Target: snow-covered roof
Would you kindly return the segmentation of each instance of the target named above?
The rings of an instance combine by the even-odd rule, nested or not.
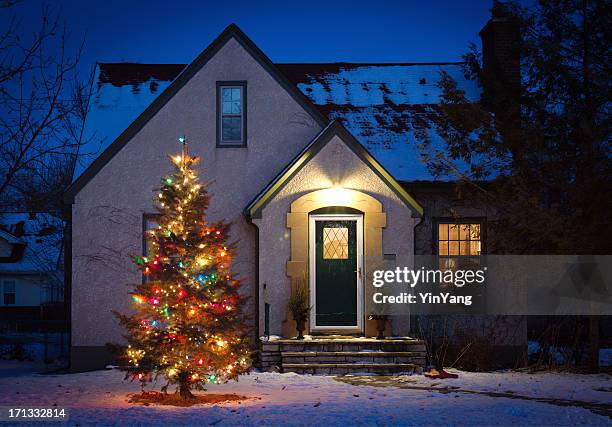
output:
[[[95,70],[93,93],[90,101],[89,110],[84,129],[83,146],[75,168],[74,179],[80,176],[85,169],[128,127],[174,79],[186,65],[182,64],[147,64],[125,63],[98,63]]]
[[[2,239],[6,241],[10,244],[23,244],[23,242],[15,236],[4,230],[0,229],[0,239]]]
[[[433,113],[441,93],[436,84],[443,70],[455,78],[470,100],[477,101],[481,94],[476,82],[465,79],[461,63],[411,64],[405,63],[381,64],[329,63],[325,64],[276,64],[280,71],[292,82],[330,119],[339,119],[366,149],[399,181],[405,181],[432,178],[421,161],[414,135],[416,129],[423,128]],[[92,141],[86,146],[75,170],[75,180],[99,154],[132,123],[137,116],[179,75],[186,65],[174,64],[98,63],[96,70],[94,93],[85,129],[85,139]]]
[[[48,273],[55,274],[60,266],[63,229],[64,223],[59,217],[46,213],[0,213],[0,228],[3,234],[12,236],[10,243],[25,244],[25,249],[22,257],[15,262],[0,262],[0,273]]]
[[[435,113],[435,106],[440,102],[441,90],[437,85],[443,70],[455,79],[470,101],[477,102],[480,97],[480,91],[476,82],[465,79],[462,63],[392,63],[375,64],[330,63],[326,64],[277,64],[280,70],[331,119],[339,119],[356,138],[399,182],[433,178],[421,161],[414,134],[415,130],[424,128]],[[430,130],[430,137],[434,140],[440,138]]]

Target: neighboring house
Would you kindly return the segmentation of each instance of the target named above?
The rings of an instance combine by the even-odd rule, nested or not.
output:
[[[410,262],[417,253],[439,253],[443,246],[449,255],[456,255],[463,246],[452,234],[457,221],[448,218],[463,211],[474,228],[483,227],[487,211],[464,201],[457,202],[447,183],[437,184],[420,161],[414,131],[439,100],[440,92],[436,85],[440,70],[451,74],[474,103],[480,99],[480,90],[474,82],[465,79],[460,63],[414,64],[274,64],[239,28],[232,24],[190,64],[97,64],[96,91],[86,125],[86,134],[103,141],[104,151],[94,160],[82,158],[66,197],[72,234],[66,258],[72,310],[72,370],[101,367],[107,361],[106,342],[121,342],[123,332],[110,310],[128,311],[130,286],[142,279],[128,256],[144,252],[143,233],[155,208],[151,196],[161,177],[170,170],[166,155],[178,151],[177,135],[188,135],[190,153],[200,157],[201,179],[210,183],[211,202],[210,219],[232,221],[231,240],[237,243],[233,269],[244,283],[243,292],[250,297],[245,310],[253,319],[253,337],[262,336],[265,328],[264,303],[269,304],[269,327],[271,335],[294,337],[294,324],[286,309],[292,282],[307,280],[311,290],[312,310],[307,332],[375,336],[377,327],[364,311],[362,273],[372,263],[389,256]],[[402,337],[412,332],[409,317],[391,318],[389,334]],[[485,60],[494,63],[507,53],[497,51],[497,36],[488,41]],[[422,205],[410,189],[416,185],[417,192],[428,186],[434,188],[432,197],[425,197]],[[448,230],[444,238],[432,240],[432,227]],[[469,246],[477,256],[484,246],[478,237]],[[495,18],[487,26],[485,33],[501,31]],[[350,271],[333,268],[340,259]]]
[[[35,307],[50,303],[63,303],[63,263],[61,259],[63,230],[64,224],[62,220],[53,215],[45,213],[0,213],[0,307],[7,309],[15,307]]]

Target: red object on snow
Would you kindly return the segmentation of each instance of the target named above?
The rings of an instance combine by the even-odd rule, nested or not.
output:
[[[426,377],[434,379],[443,379],[450,378],[454,379],[458,378],[458,374],[449,373],[443,370],[439,371],[435,369],[431,369],[429,373],[424,374]]]

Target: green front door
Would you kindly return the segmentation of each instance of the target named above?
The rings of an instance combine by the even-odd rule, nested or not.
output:
[[[357,219],[340,219],[336,220],[327,218],[323,219],[314,219],[314,231],[315,251],[314,255],[315,269],[315,308],[315,327],[321,327],[342,329],[355,328],[361,323],[358,319],[358,273],[358,234]]]

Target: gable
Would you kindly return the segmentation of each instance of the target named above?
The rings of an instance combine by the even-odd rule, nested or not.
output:
[[[309,144],[277,176],[274,180],[264,188],[256,198],[252,200],[246,208],[245,213],[252,218],[259,218],[263,209],[314,157],[337,136],[361,161],[371,171],[392,191],[403,204],[411,210],[414,216],[423,216],[423,209],[406,191],[381,164],[376,161],[358,141],[337,121],[333,121]]]
[[[75,178],[65,195],[65,201],[73,204],[75,196],[104,166],[116,154],[173,98],[176,93],[190,81],[200,69],[206,65],[229,40],[236,40],[274,79],[311,117],[320,127],[324,126],[328,122],[325,118],[299,90],[283,75],[277,70],[275,66],[264,54],[236,25],[232,24],[225,29],[222,34],[201,53],[193,62],[183,69],[180,73],[146,108],[104,151]],[[104,128],[105,120],[99,123],[95,120],[88,132],[94,131],[99,128]],[[167,82],[173,70],[167,69],[163,79],[156,79]],[[123,76],[125,81],[130,82],[130,77]],[[81,172],[82,168],[77,168],[74,172]],[[108,127],[113,128],[112,124]]]

